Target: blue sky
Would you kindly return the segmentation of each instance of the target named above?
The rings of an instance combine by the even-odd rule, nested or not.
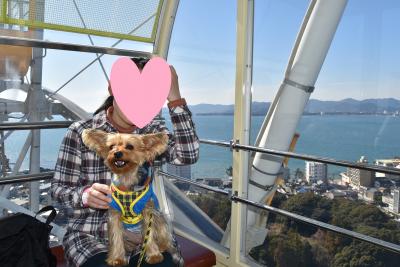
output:
[[[349,97],[357,99],[393,97],[399,98],[400,92],[397,87],[399,83],[398,64],[400,57],[398,49],[400,40],[398,36],[400,5],[398,1],[349,0],[348,4],[317,82],[312,98],[327,100],[338,100]],[[170,60],[184,66],[183,70],[188,79],[191,94],[197,99],[201,99],[205,102],[220,103],[233,103],[233,93],[225,94],[232,91],[234,86],[235,42],[235,7],[232,1],[218,1],[212,10],[199,3],[195,4],[194,1],[182,1],[181,8],[186,11],[178,15],[170,55]],[[255,9],[254,62],[253,99],[257,101],[271,101],[283,78],[283,74],[300,25],[309,3],[304,0],[273,0],[271,1],[256,1]],[[209,15],[204,20],[204,13]]]
[[[399,64],[400,60],[400,34],[400,2],[395,0],[349,0],[347,7],[317,82],[316,89],[311,98],[326,100],[338,100],[350,97],[357,99],[394,97],[400,98],[398,87],[400,80]],[[233,104],[234,100],[236,21],[236,0],[231,0],[181,0],[172,37],[168,61],[175,66],[178,71],[182,95],[192,104],[209,103]],[[255,23],[253,101],[271,101],[283,78],[283,74],[300,25],[309,3],[309,0],[256,0]],[[45,87],[55,90],[96,56],[92,54],[53,50],[49,50],[44,62],[43,81]],[[107,95],[106,80],[98,64],[91,67],[61,91],[62,94],[91,111],[97,107]],[[61,32],[45,31],[45,39],[56,41],[90,44],[87,36]],[[151,51],[151,45],[124,41],[118,47]],[[113,39],[94,37],[95,45],[109,46],[117,40]],[[108,73],[117,57],[106,55],[103,59]]]

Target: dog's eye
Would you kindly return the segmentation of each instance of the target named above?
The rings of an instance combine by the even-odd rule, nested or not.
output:
[[[109,148],[111,151],[114,147],[114,145],[110,145]]]
[[[134,149],[133,145],[129,144],[127,144],[125,148],[129,150],[133,150]]]

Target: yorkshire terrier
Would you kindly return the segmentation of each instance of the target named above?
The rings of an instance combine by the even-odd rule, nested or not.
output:
[[[145,261],[150,264],[155,264],[163,261],[163,257],[162,252],[168,251],[174,256],[176,251],[173,245],[172,236],[169,225],[161,212],[157,209],[158,203],[152,188],[151,181],[151,175],[149,175],[141,189],[137,189],[141,181],[138,174],[139,167],[146,163],[154,160],[156,156],[161,154],[167,149],[168,136],[162,133],[139,135],[131,134],[109,133],[100,130],[92,129],[85,129],[82,134],[82,139],[85,145],[90,149],[95,151],[99,156],[103,158],[106,166],[114,173],[111,188],[113,201],[110,205],[108,226],[109,246],[109,250],[106,262],[111,266],[123,266],[128,264],[125,251],[123,234],[124,228],[133,231],[141,231],[145,248]]]

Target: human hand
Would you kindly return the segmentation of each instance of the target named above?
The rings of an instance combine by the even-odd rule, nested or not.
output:
[[[171,86],[169,94],[167,98],[168,101],[170,102],[181,98],[179,87],[178,78],[177,74],[173,66],[171,65],[170,64],[171,74]]]
[[[137,247],[138,246],[143,242],[141,233],[139,232],[132,232],[128,230],[124,229],[123,231],[124,245],[126,251],[130,252],[134,251]]]
[[[85,190],[82,196],[82,201],[84,205],[92,208],[99,209],[107,209],[109,208],[109,204],[113,200],[108,196],[111,195],[111,191],[109,186],[105,184],[95,183],[92,186]]]

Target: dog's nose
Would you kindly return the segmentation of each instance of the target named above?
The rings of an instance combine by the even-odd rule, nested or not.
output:
[[[119,159],[120,158],[123,156],[123,153],[120,151],[114,153],[115,158]]]

